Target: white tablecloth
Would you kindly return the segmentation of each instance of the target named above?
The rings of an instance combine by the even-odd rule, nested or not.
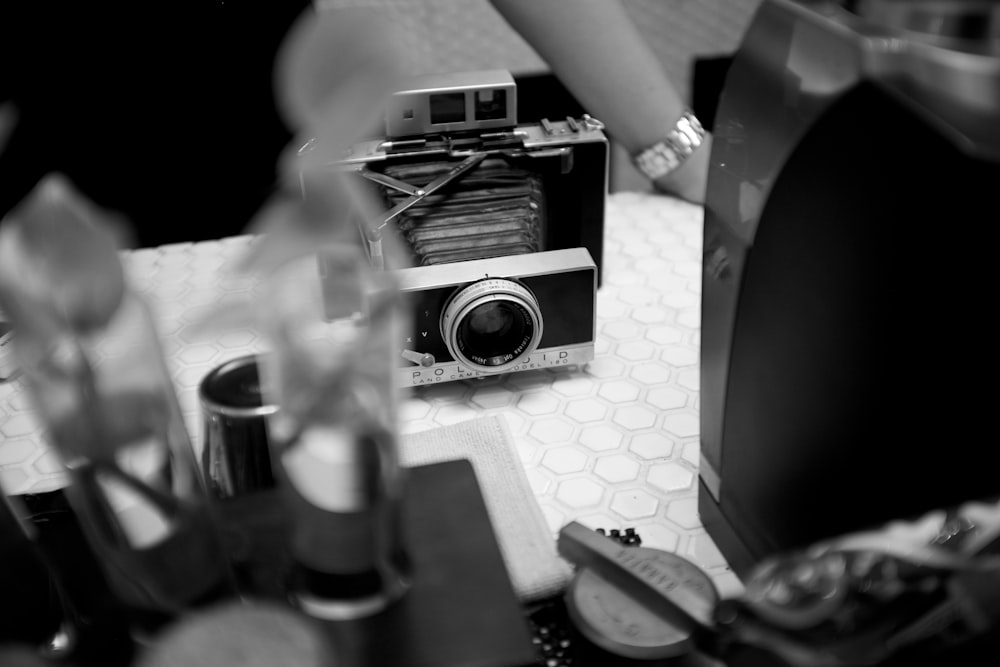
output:
[[[610,194],[606,212],[602,286],[598,292],[596,359],[585,367],[527,372],[407,390],[401,413],[401,431],[410,433],[490,415],[502,415],[509,427],[532,488],[553,535],[570,520],[605,530],[635,528],[645,545],[682,554],[712,574],[723,596],[740,591],[741,586],[701,524],[697,510],[699,351],[702,209],[671,198],[639,193]],[[210,369],[227,359],[263,349],[263,341],[253,329],[239,327],[209,332],[197,327],[206,312],[228,299],[252,298],[255,282],[227,271],[253,239],[237,237],[216,242],[174,245],[125,253],[124,262],[132,284],[149,298],[159,322],[165,350],[192,439],[197,447],[201,440],[197,385]],[[20,381],[0,384],[0,481],[10,494],[50,488],[66,483],[57,459],[50,450]]]

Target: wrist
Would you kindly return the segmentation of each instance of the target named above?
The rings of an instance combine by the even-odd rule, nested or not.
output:
[[[710,160],[712,136],[706,133],[700,146],[673,170],[657,178],[651,180],[654,190],[660,193],[678,197],[693,203],[704,204]]]
[[[703,143],[705,132],[700,122],[690,110],[684,110],[674,123],[670,126],[659,140],[641,148],[632,155],[633,164],[649,179],[654,182],[664,178],[684,165],[691,156],[695,154]]]

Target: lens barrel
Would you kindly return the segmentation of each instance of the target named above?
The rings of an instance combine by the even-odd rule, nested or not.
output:
[[[519,364],[537,348],[542,336],[543,320],[537,300],[528,288],[514,279],[488,278],[468,285],[455,294],[442,312],[441,321],[442,336],[453,358],[473,370],[490,373],[503,372]]]

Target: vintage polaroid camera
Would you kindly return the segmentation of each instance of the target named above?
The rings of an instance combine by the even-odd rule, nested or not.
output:
[[[600,122],[588,116],[518,125],[516,87],[513,76],[504,69],[420,76],[410,80],[406,88],[393,94],[386,107],[385,137],[356,144],[333,168],[354,174],[385,210],[377,219],[357,221],[366,253],[374,269],[395,271],[415,314],[415,328],[401,343],[399,386],[414,386],[526,370],[586,363],[594,358],[595,302],[601,260],[608,171],[608,144]],[[390,241],[410,255],[407,266],[394,266],[386,249]]]

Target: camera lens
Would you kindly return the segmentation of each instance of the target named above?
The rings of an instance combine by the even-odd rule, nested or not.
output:
[[[542,333],[542,320],[537,301],[526,287],[512,280],[504,279],[485,279],[465,287],[456,294],[442,313],[441,325],[443,336],[450,352],[455,359],[475,370],[483,372],[501,372],[522,362],[524,358],[536,349]]]
[[[519,305],[506,301],[491,301],[478,306],[458,323],[457,342],[459,348],[465,356],[485,366],[499,366],[522,354],[531,340],[533,332],[533,323],[527,311]]]

